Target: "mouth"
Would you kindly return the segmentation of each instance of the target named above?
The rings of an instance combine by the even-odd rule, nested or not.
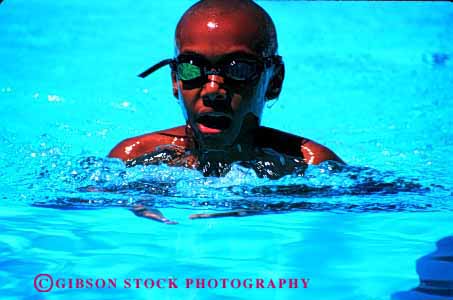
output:
[[[200,115],[196,121],[199,129],[201,133],[206,134],[215,134],[220,133],[226,130],[230,127],[232,122],[232,118],[226,114],[220,113],[208,113]]]

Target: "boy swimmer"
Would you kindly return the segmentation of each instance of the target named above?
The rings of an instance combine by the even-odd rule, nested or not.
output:
[[[205,0],[198,2],[186,11],[177,25],[175,36],[175,58],[161,61],[138,76],[145,77],[165,65],[170,65],[173,89],[173,94],[180,102],[186,121],[185,125],[126,139],[112,149],[108,156],[122,159],[127,165],[165,163],[172,165],[189,167],[199,169],[207,176],[211,175],[220,176],[229,171],[231,163],[236,162],[254,169],[259,177],[277,178],[295,172],[303,172],[307,164],[318,164],[327,160],[343,162],[336,154],[326,147],[308,139],[260,125],[263,110],[265,102],[277,98],[281,91],[285,73],[282,57],[277,54],[277,38],[273,21],[263,9],[251,0]],[[151,213],[153,219],[165,218],[158,213]]]

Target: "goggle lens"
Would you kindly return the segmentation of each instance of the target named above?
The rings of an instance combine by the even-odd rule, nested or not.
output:
[[[235,80],[239,81],[252,80],[258,75],[257,64],[255,63],[237,61],[233,60],[224,70],[225,75],[229,78]]]
[[[199,77],[201,77],[201,71],[200,67],[197,66],[190,63],[181,63],[177,64],[177,72],[179,76],[180,80],[187,81],[195,79]]]

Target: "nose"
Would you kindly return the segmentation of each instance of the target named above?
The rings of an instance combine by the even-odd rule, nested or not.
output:
[[[201,97],[205,106],[211,107],[215,109],[221,109],[229,106],[229,102],[228,97],[226,91],[222,86],[224,82],[223,76],[215,75],[208,75],[208,81],[205,83],[201,92]]]

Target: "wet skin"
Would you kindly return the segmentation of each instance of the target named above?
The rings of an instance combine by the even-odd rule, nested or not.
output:
[[[154,151],[161,145],[175,145],[190,150],[196,160],[204,159],[214,161],[218,158],[216,154],[231,162],[251,159],[259,148],[270,148],[279,153],[300,157],[306,164],[317,164],[327,160],[342,160],[327,148],[308,139],[260,126],[259,123],[267,96],[266,94],[281,90],[283,71],[273,67],[264,70],[257,80],[243,84],[227,84],[221,75],[209,75],[203,86],[187,89],[172,71],[173,93],[180,103],[187,122],[186,125],[127,139],[120,143],[111,150],[109,156],[129,161]],[[239,14],[236,19],[219,19],[214,17],[190,19],[184,25],[184,30],[176,42],[178,46],[176,55],[194,53],[203,57],[214,65],[225,57],[232,55],[262,57],[264,50],[259,48],[254,42],[260,34],[260,24],[254,24],[251,20]],[[211,128],[199,122],[200,115],[221,116],[230,119],[230,126],[225,129]],[[292,142],[288,146],[288,139]]]
[[[281,156],[293,158],[304,164],[318,164],[327,160],[342,161],[338,156],[326,147],[308,139],[259,125],[265,102],[279,96],[284,76],[284,65],[274,65],[266,69],[254,81],[230,84],[222,75],[208,75],[204,83],[196,87],[188,86],[179,79],[176,73],[172,72],[173,95],[177,98],[182,108],[186,121],[185,125],[126,139],[112,149],[108,156],[119,158],[131,165],[150,162],[141,158],[169,147],[175,147],[185,153],[184,159],[171,161],[170,164],[201,169],[207,162],[219,162],[227,164],[237,161],[249,161],[257,158],[276,162],[281,161]],[[263,25],[253,18],[253,12],[238,13],[222,19],[211,12],[200,17],[183,19],[181,26],[176,38],[176,56],[182,54],[196,54],[214,66],[227,57],[261,58],[267,56],[266,49],[259,41],[263,39]],[[292,172],[294,165],[277,163],[279,170],[277,178]],[[149,214],[151,218],[159,220],[160,214]],[[229,125],[216,126],[216,122]],[[205,173],[205,175],[223,175],[212,173]],[[152,163],[160,162],[152,159]]]
[[[196,140],[203,149],[227,149],[234,144],[249,145],[251,140],[250,130],[258,127],[258,120],[253,120],[253,116],[260,118],[264,107],[265,95],[273,70],[267,69],[256,80],[241,84],[227,84],[222,76],[210,75],[203,86],[187,90],[174,72],[172,76],[174,96],[180,100],[186,120],[192,129]],[[213,66],[227,56],[246,57],[263,57],[254,42],[261,33],[258,24],[238,13],[235,19],[215,18],[201,19],[197,18],[186,21],[180,34],[177,39],[177,55],[192,53],[199,55],[207,59]],[[196,121],[200,115],[206,113],[214,115],[214,113],[223,114],[231,119],[231,124],[227,130],[213,130]]]

